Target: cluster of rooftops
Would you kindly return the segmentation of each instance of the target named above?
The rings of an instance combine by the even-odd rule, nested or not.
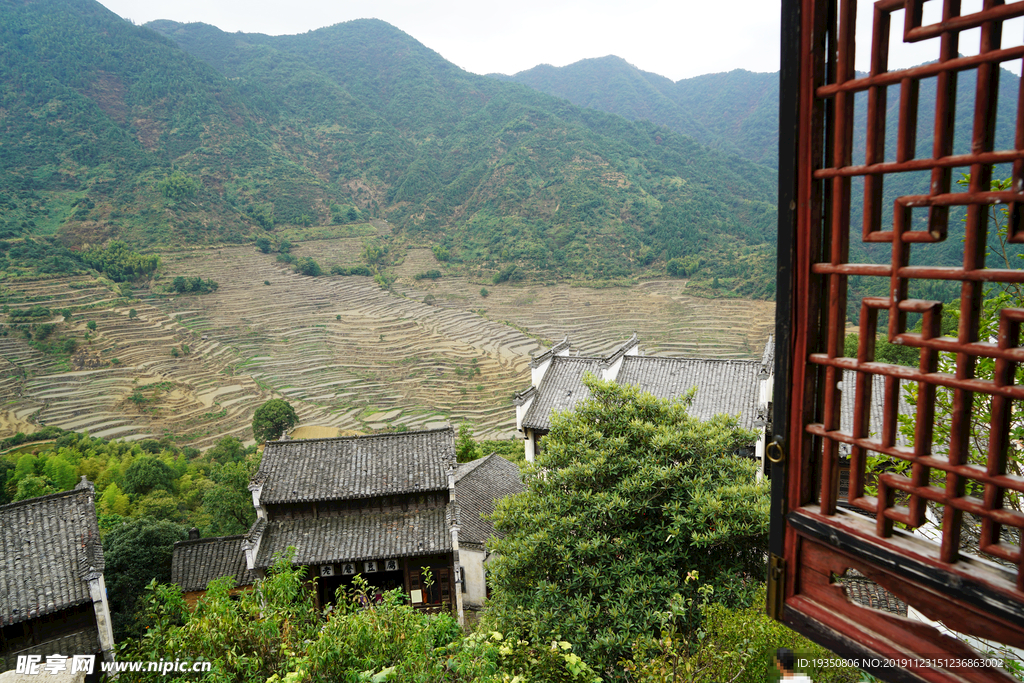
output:
[[[462,612],[481,607],[487,592],[485,576],[493,525],[487,518],[497,501],[524,488],[517,465],[494,454],[462,465],[456,462],[454,430],[448,428],[353,437],[267,441],[259,470],[249,484],[257,519],[246,535],[199,539],[197,530],[173,547],[172,580],[193,600],[215,579],[229,577],[237,590],[253,585],[282,556],[318,579],[318,602],[334,600],[334,591],[355,573],[366,574],[381,588],[402,587],[416,606]],[[0,651],[10,667],[18,654],[68,651],[110,654],[113,642],[103,580],[103,556],[96,519],[94,487],[84,479],[74,490],[0,507]],[[697,388],[689,412],[700,419],[723,413],[737,416],[740,426],[762,434],[747,454],[762,457],[764,428],[769,420],[774,347],[770,338],[759,361],[660,358],[641,354],[636,335],[605,358],[572,355],[565,340],[531,362],[532,386],[516,396],[516,426],[528,460],[533,461],[554,412],[571,410],[588,396],[585,374],[635,385],[661,398],[677,398]],[[430,566],[440,587],[431,594],[420,580],[420,569]]]

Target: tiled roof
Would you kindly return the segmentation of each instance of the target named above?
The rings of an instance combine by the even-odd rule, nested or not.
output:
[[[69,634],[65,634],[38,644],[29,646],[23,649],[0,654],[0,664],[6,664],[6,672],[16,668],[18,656],[37,655],[44,657],[57,653],[67,656],[78,654],[92,654],[101,652],[98,629],[94,626],[90,626]],[[48,679],[49,675],[38,677],[42,680]]]
[[[198,591],[205,590],[210,582],[216,579],[229,576],[235,579],[235,587],[255,584],[256,577],[247,570],[245,555],[242,549],[243,535],[208,538],[175,542],[173,550],[171,572],[171,582],[179,585],[183,591]]]
[[[907,604],[891,593],[855,570],[848,570],[844,576],[838,578],[837,583],[842,586],[849,599],[858,604],[902,616],[907,616],[908,610]]]
[[[510,495],[521,492],[525,488],[517,465],[495,454],[461,465],[456,473],[456,498],[461,509],[461,529],[459,533],[460,542],[483,544],[494,534],[493,523],[481,516],[493,513],[495,501]]]
[[[579,402],[589,397],[589,390],[582,384],[584,373],[589,372],[599,377],[604,359],[591,357],[572,357],[556,356],[551,359],[551,364],[548,368],[538,388],[537,396],[523,418],[523,427],[528,428],[546,430],[550,429],[550,417],[552,410],[565,411],[573,410]]]
[[[6,625],[48,614],[91,601],[88,580],[103,572],[104,564],[95,509],[93,487],[86,482],[73,490],[0,506],[0,625]]]
[[[263,531],[256,566],[262,568],[272,565],[276,556],[285,554],[291,545],[297,550],[292,563],[298,565],[381,559],[439,553],[451,552],[451,538],[449,530],[450,506],[403,512],[352,514],[314,519],[282,519],[269,521]]]
[[[856,390],[856,371],[850,370],[843,370],[843,388],[840,407],[840,429],[847,433],[852,434],[854,419],[854,413]],[[884,415],[884,388],[885,378],[880,375],[872,375],[872,398],[870,406],[870,413],[869,432],[872,438],[879,438],[882,431]],[[915,412],[914,407],[907,402],[905,395],[906,382],[902,382],[899,390],[898,409],[899,414],[914,416]],[[849,455],[850,447],[845,444],[840,444],[840,454],[844,456]],[[902,445],[908,441],[901,435],[897,428],[896,443]]]
[[[268,442],[263,455],[260,469],[253,481],[263,485],[260,502],[266,504],[355,498],[447,489],[447,472],[455,463],[454,435],[451,427],[428,431],[391,433],[359,437],[279,441]]]
[[[740,428],[753,429],[757,414],[761,363],[755,361],[696,359],[627,356],[615,380],[621,385],[635,385],[659,398],[678,398],[694,387],[698,389],[688,412],[691,416],[705,420],[720,414],[738,416]]]

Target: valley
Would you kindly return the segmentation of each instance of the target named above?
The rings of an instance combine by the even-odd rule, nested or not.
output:
[[[293,404],[303,424],[361,431],[427,428],[448,422],[471,425],[479,438],[509,438],[514,430],[513,393],[529,386],[529,357],[566,335],[583,354],[604,354],[636,332],[646,353],[685,357],[758,358],[775,316],[771,302],[738,299],[712,300],[687,296],[685,279],[652,279],[630,287],[589,288],[537,283],[498,285],[446,271],[429,249],[410,249],[393,271],[397,277],[390,292],[363,276],[306,277],[249,245],[162,252],[161,276],[154,287],[135,287],[129,300],[91,276],[6,281],[2,297],[12,311],[39,306],[73,311],[64,331],[80,341],[79,349],[67,362],[40,352],[15,333],[0,338],[0,356],[7,367],[0,385],[4,400],[0,438],[44,423],[108,438],[138,439],[171,435],[180,444],[206,448],[227,434],[250,442],[252,413],[267,399],[281,396]],[[361,238],[335,238],[296,243],[294,254],[313,257],[323,266],[358,264]],[[177,275],[217,280],[218,291],[204,295],[171,295],[158,291]],[[418,280],[413,276],[432,268],[445,272],[439,280]],[[90,319],[97,327],[85,342]]]

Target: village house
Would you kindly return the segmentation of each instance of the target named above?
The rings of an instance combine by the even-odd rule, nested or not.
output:
[[[463,602],[465,610],[477,611],[483,607],[488,594],[486,579],[486,564],[492,556],[486,542],[496,534],[492,522],[484,517],[492,513],[496,502],[508,496],[521,492],[525,488],[517,465],[494,453],[488,456],[459,465],[456,471],[455,482],[456,498],[460,512],[461,528],[459,534],[460,561],[463,574]]]
[[[590,395],[582,381],[587,372],[602,380],[611,380],[624,385],[633,385],[662,399],[680,398],[696,386],[696,392],[689,409],[689,414],[700,419],[708,419],[719,414],[737,416],[741,428],[758,431],[760,437],[741,453],[763,462],[765,447],[765,430],[769,417],[774,361],[774,342],[769,336],[760,361],[671,358],[642,355],[636,334],[607,357],[585,357],[570,354],[570,343],[566,338],[530,362],[532,386],[515,397],[517,435],[523,439],[526,459],[532,463],[540,448],[540,439],[550,431],[552,411],[570,411]]]
[[[204,538],[200,538],[198,529],[194,528],[189,531],[189,540],[175,542],[173,549],[171,571],[171,583],[177,584],[182,590],[187,603],[192,605],[205,593],[210,582],[223,577],[232,577],[233,583],[230,593],[235,594],[252,586],[256,577],[247,567],[245,553],[242,549],[243,535]]]
[[[463,622],[465,609],[480,607],[486,594],[484,579],[490,523],[479,517],[493,508],[493,500],[522,489],[517,467],[494,456],[461,466],[456,465],[453,429],[449,428],[342,438],[273,441],[266,444],[260,469],[250,484],[258,519],[241,541],[248,571],[259,578],[280,558],[307,569],[307,578],[315,579],[316,601],[320,607],[335,602],[338,588],[351,585],[357,573],[369,584],[371,592],[402,588],[415,608],[432,611],[449,610]],[[466,546],[463,551],[461,529],[465,528]],[[184,562],[186,545],[180,546]]]
[[[50,655],[67,656],[63,671],[71,672],[75,655],[97,655],[112,662],[114,641],[104,579],[104,561],[97,520],[93,485],[83,477],[81,482],[72,490],[0,506],[0,653],[6,670],[15,669],[19,656],[40,656],[44,665]]]

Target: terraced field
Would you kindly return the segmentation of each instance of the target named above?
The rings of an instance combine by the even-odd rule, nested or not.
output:
[[[583,353],[605,353],[637,331],[646,352],[682,356],[758,358],[772,323],[774,307],[766,302],[711,301],[687,297],[683,281],[652,281],[630,288],[591,289],[557,286],[490,285],[455,276],[415,281],[414,274],[440,267],[429,250],[411,250],[396,271],[400,279],[389,293],[365,276],[307,278],[248,246],[224,248],[162,255],[164,282],[177,275],[209,277],[221,284],[216,293],[200,296],[173,296],[140,289],[127,301],[97,282],[85,278],[7,283],[5,293],[12,310],[39,304],[55,309],[73,308],[72,334],[84,339],[87,320],[96,320],[97,331],[69,363],[58,363],[13,334],[0,338],[2,364],[0,437],[24,429],[30,420],[109,437],[134,439],[174,433],[181,443],[205,447],[227,433],[250,439],[251,414],[264,400],[281,395],[294,405],[303,423],[349,430],[428,427],[447,422],[472,424],[480,437],[509,437],[514,426],[513,393],[529,384],[529,356],[544,349],[544,343],[568,336]],[[295,255],[312,256],[324,267],[357,264],[362,243],[357,237],[301,243]],[[489,297],[480,297],[480,286],[487,286]],[[127,318],[131,307],[139,313],[135,320]]]

